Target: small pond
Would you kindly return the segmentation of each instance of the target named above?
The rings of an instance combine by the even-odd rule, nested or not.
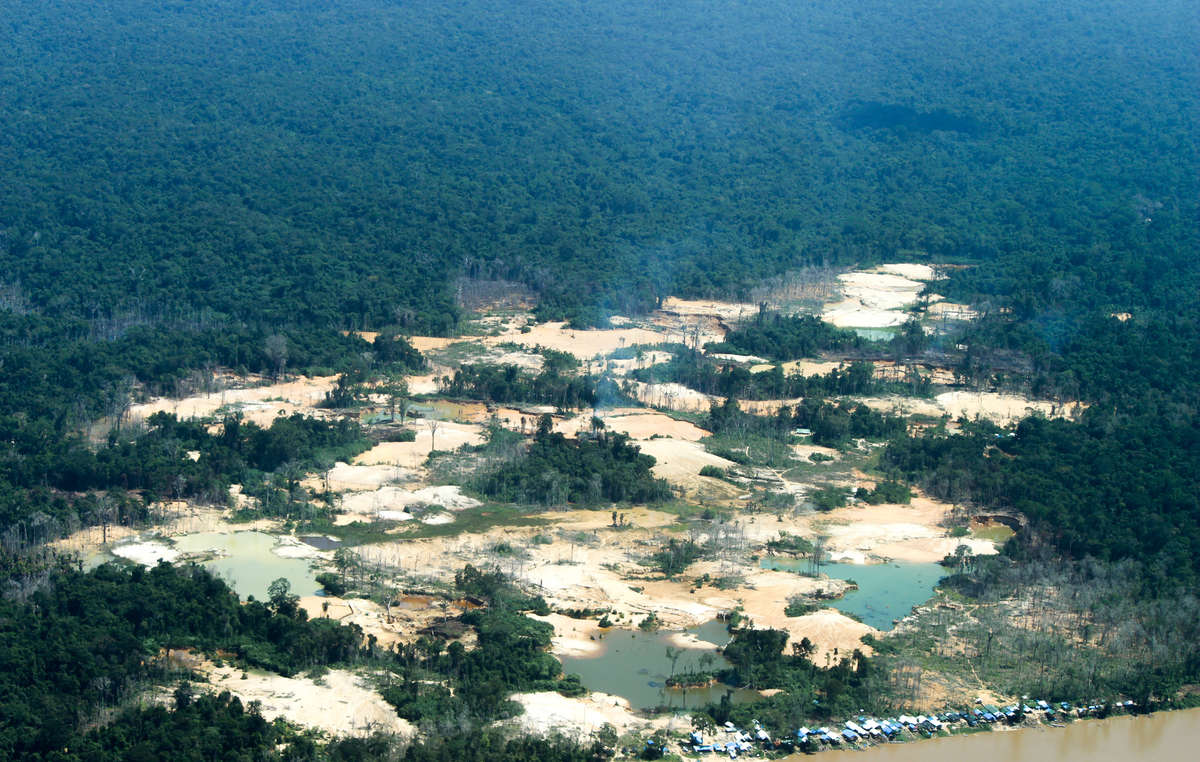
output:
[[[830,577],[856,581],[859,590],[850,591],[841,599],[824,602],[828,606],[853,615],[865,623],[879,630],[890,630],[894,625],[894,621],[908,615],[913,607],[928,601],[938,581],[949,572],[938,564],[899,563],[863,564],[830,563],[821,566],[821,571]],[[779,558],[765,558],[760,563],[761,568],[803,572],[808,572],[811,563],[809,559]]]
[[[267,533],[252,531],[226,533],[210,532],[185,535],[172,538],[175,549],[185,554],[215,552],[219,556],[201,564],[227,582],[243,599],[252,595],[258,600],[266,600],[270,583],[278,578],[286,578],[291,584],[291,593],[300,596],[314,595],[320,589],[308,560],[301,558],[285,558],[273,552],[278,538]]]
[[[703,688],[669,689],[664,685],[672,668],[666,652],[672,645],[672,632],[648,632],[612,629],[608,631],[601,642],[605,650],[595,656],[583,657],[560,657],[565,674],[578,674],[589,689],[627,698],[636,709],[666,706],[680,709],[697,707],[718,702],[726,692],[732,691],[731,699],[737,703],[761,698],[757,692],[743,689],[734,689],[721,684]],[[723,657],[710,650],[684,648],[673,669],[677,673],[706,671],[715,672],[728,666]],[[722,622],[714,621],[686,631],[701,639],[722,646],[728,642],[729,636]]]

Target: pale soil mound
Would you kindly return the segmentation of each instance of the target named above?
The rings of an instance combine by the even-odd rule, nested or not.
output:
[[[422,421],[415,425],[416,440],[412,442],[383,442],[355,458],[355,465],[389,465],[412,469],[416,469],[422,467],[434,444],[433,437],[427,423]],[[440,422],[436,435],[436,445],[438,450],[444,451],[453,450],[465,444],[475,445],[483,442],[482,429],[480,425],[449,422]]]
[[[707,412],[713,404],[722,402],[721,398],[696,391],[677,383],[648,384],[643,382],[631,382],[629,386],[633,397],[645,405],[679,411],[698,412]]]
[[[383,487],[374,491],[349,494],[343,497],[341,507],[344,512],[359,515],[375,516],[397,520],[407,520],[411,515],[400,517],[396,514],[416,505],[438,505],[450,510],[463,510],[481,505],[480,501],[462,494],[460,486],[437,486],[423,488],[413,491],[397,487]]]
[[[344,670],[331,670],[319,679],[319,683],[309,678],[288,678],[269,673],[247,672],[244,680],[242,670],[232,667],[209,667],[205,672],[211,684],[219,690],[227,690],[245,702],[260,701],[263,716],[270,721],[280,717],[303,726],[319,729],[334,735],[364,735],[376,731],[410,737],[414,734],[414,726],[397,716],[393,708],[377,693],[367,687],[364,678]]]
[[[481,341],[487,345],[510,342],[529,348],[540,347],[569,353],[581,360],[587,360],[608,354],[620,348],[641,345],[661,343],[668,340],[667,336],[663,333],[642,328],[624,328],[605,330],[580,330],[568,328],[565,322],[538,323],[525,333],[511,333],[494,337],[484,337]]]
[[[530,734],[562,733],[568,736],[580,737],[591,735],[606,725],[611,725],[619,734],[652,727],[653,723],[636,715],[628,700],[617,696],[596,692],[580,698],[567,698],[555,692],[515,693],[511,698],[522,706],[524,712],[508,722]]]
[[[640,413],[642,414],[605,416],[602,419],[609,430],[625,433],[635,440],[647,440],[655,436],[687,441],[696,441],[709,435],[707,431],[687,421],[680,421],[660,413]]]
[[[406,379],[410,394],[416,395],[431,394],[437,394],[439,390],[436,374],[431,374],[408,376]]]
[[[463,340],[462,338],[448,337],[410,336],[407,340],[414,348],[423,353],[428,351],[441,349]]]
[[[339,461],[324,477],[314,477],[310,479],[321,488],[326,481],[330,489],[341,492],[352,491],[374,490],[386,484],[394,482],[410,475],[409,471],[390,465],[352,465]]]
[[[162,541],[136,541],[116,545],[111,550],[112,554],[144,566],[155,566],[159,561],[173,562],[179,558],[181,553]]]
[[[647,350],[640,358],[620,359],[608,358],[604,360],[603,369],[619,377],[625,376],[636,370],[648,368],[654,365],[667,363],[674,357],[672,353],[660,350]]]
[[[594,637],[601,632],[596,620],[577,619],[561,614],[553,613],[545,616],[527,615],[531,618],[551,624],[554,628],[555,634],[552,638],[552,651],[557,656],[590,656],[598,654],[602,649],[602,644]]]
[[[784,617],[781,625],[769,625],[789,631],[789,645],[806,637],[818,647],[813,657],[816,663],[823,664],[827,654],[833,661],[848,657],[856,648],[869,656],[874,650],[861,642],[863,636],[869,634],[878,634],[876,629],[850,618],[835,609],[826,608],[801,617],[794,618]],[[832,651],[836,648],[837,652],[836,657]]]
[[[336,376],[314,378],[300,377],[291,381],[248,388],[235,388],[179,399],[158,398],[132,407],[129,413],[131,421],[141,421],[158,412],[172,413],[182,420],[211,417],[221,409],[241,411],[246,419],[267,427],[277,415],[289,415],[298,412],[308,415],[317,414],[316,405],[324,399],[325,393],[332,389],[336,381]]]
[[[656,465],[651,469],[655,477],[667,479],[673,483],[692,484],[702,468],[709,465],[724,469],[736,467],[736,463],[704,451],[704,446],[694,441],[686,441],[675,439],[652,439],[639,442],[640,450],[656,458]]]
[[[828,375],[831,371],[844,367],[845,363],[838,361],[795,360],[781,363],[781,369],[785,375],[792,375],[798,373],[803,376]],[[750,367],[751,373],[759,373],[774,369],[774,363],[764,362]]]
[[[751,355],[744,355],[724,353],[710,353],[707,356],[713,359],[724,362],[738,364],[756,364],[761,367],[762,364],[768,364],[767,367],[771,367],[768,359]]]
[[[910,263],[895,263],[880,265],[872,269],[874,272],[895,275],[911,280],[922,281],[930,281],[935,279],[936,275],[934,269],[929,265]]]
[[[908,318],[904,309],[916,302],[925,285],[921,282],[893,274],[862,272],[851,272],[838,275],[843,300],[825,306],[822,317],[825,321],[841,327],[881,328],[899,326]]]
[[[1037,413],[1050,417],[1065,417],[1073,414],[1079,406],[1075,404],[1061,405],[1045,400],[1032,400],[1015,395],[986,392],[951,391],[937,395],[936,399],[938,404],[955,419],[962,416],[972,419],[978,417],[985,418],[998,423],[1008,423],[1016,421],[1033,413]]]
[[[757,315],[759,306],[749,303],[723,302],[708,300],[686,300],[673,297],[669,297],[662,303],[662,310],[682,316],[701,317],[716,317],[726,322],[737,322]]]

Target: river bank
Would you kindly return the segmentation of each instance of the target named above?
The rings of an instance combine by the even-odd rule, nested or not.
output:
[[[1055,762],[1153,762],[1195,759],[1200,743],[1200,708],[1135,716],[1124,715],[1101,720],[1095,719],[1081,720],[1062,727],[1037,726],[936,739],[925,742],[880,745],[861,752],[859,758],[880,762],[958,762],[966,758],[976,762],[1017,762],[1021,760],[1051,760]],[[784,758],[788,760],[806,759],[808,755],[798,753]]]

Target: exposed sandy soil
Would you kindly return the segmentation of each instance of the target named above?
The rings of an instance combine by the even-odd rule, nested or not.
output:
[[[648,440],[652,437],[662,437],[693,442],[709,435],[709,432],[689,422],[674,419],[662,413],[648,412],[620,415],[603,415],[602,419],[607,429],[624,433],[636,440]]]
[[[454,337],[409,336],[407,340],[414,348],[423,353],[432,350],[442,349],[450,345],[464,340],[465,339]]]
[[[1069,417],[1078,413],[1082,407],[1079,403],[1071,403],[1060,405],[1044,400],[1031,400],[1015,395],[985,392],[951,391],[937,395],[936,399],[939,405],[955,419],[963,415],[972,419],[976,417],[987,418],[999,423],[1009,423],[1014,422],[1034,412],[1050,417]]]
[[[528,733],[541,734],[556,732],[575,738],[583,738],[596,732],[606,725],[611,725],[620,735],[631,731],[648,730],[665,726],[669,718],[650,720],[639,717],[625,698],[596,692],[580,698],[567,698],[555,692],[516,693],[511,697],[523,707],[525,712],[506,722]]]
[[[447,421],[439,421],[435,439],[427,421],[422,421],[415,425],[416,439],[412,442],[383,442],[355,458],[355,465],[387,465],[410,469],[421,469],[435,443],[439,451],[451,451],[465,444],[475,445],[483,442],[482,427],[476,424],[466,424]]]
[[[387,486],[373,491],[352,493],[344,495],[341,502],[341,509],[352,516],[340,515],[339,520],[359,520],[363,517],[405,520],[412,518],[411,514],[400,515],[416,505],[439,505],[450,510],[462,510],[480,505],[479,501],[462,494],[460,486],[427,487],[411,491],[396,486]]]
[[[879,265],[872,269],[872,272],[895,275],[911,280],[922,281],[928,281],[936,279],[933,267],[923,264],[901,263]]]
[[[929,305],[927,312],[928,318],[964,321],[979,319],[980,313],[967,305],[942,301],[938,301]]]
[[[179,399],[158,398],[132,407],[129,414],[131,421],[140,421],[157,412],[174,413],[180,420],[210,417],[220,409],[240,410],[245,419],[267,427],[277,415],[289,415],[299,412],[309,415],[320,415],[324,413],[315,408],[316,404],[324,399],[325,393],[332,389],[336,381],[336,376],[314,378],[300,377],[290,381],[246,388],[236,388]]]
[[[482,338],[484,345],[512,342],[530,348],[539,346],[569,353],[581,360],[587,360],[610,353],[620,348],[638,345],[655,344],[671,340],[666,333],[640,328],[622,328],[606,330],[580,330],[568,328],[566,322],[552,322],[535,325],[526,333],[509,333],[499,336]]]
[[[649,384],[632,380],[628,384],[632,396],[644,405],[686,412],[707,412],[714,402],[719,403],[723,400],[715,396],[704,394],[677,383]]]
[[[414,733],[414,726],[397,716],[393,708],[384,701],[377,692],[367,686],[366,679],[346,670],[331,670],[317,680],[306,678],[287,678],[276,674],[253,671],[246,672],[234,667],[217,667],[208,662],[200,668],[214,688],[229,691],[245,702],[260,701],[263,716],[270,721],[280,717],[304,726],[319,729],[334,735],[365,735],[376,731],[411,737]]]
[[[797,372],[804,376],[827,375],[833,370],[847,367],[847,363],[839,361],[797,360],[781,363],[781,369],[785,375],[791,375]],[[770,362],[764,362],[750,367],[749,370],[754,373],[758,373],[772,370],[775,364]]]
[[[706,452],[703,445],[693,441],[684,441],[676,439],[655,439],[642,441],[639,445],[643,453],[654,456],[657,462],[652,471],[655,476],[675,483],[688,484],[694,481],[703,467],[710,465],[725,469],[738,466],[734,462]]]
[[[406,379],[409,389],[410,394],[416,395],[431,394],[436,394],[439,390],[436,378],[436,374],[431,374],[408,376]]]
[[[674,355],[670,352],[659,350],[647,350],[641,358],[624,359],[608,359],[604,361],[603,369],[619,377],[623,377],[636,370],[647,368],[659,364],[669,362]]]
[[[916,303],[925,284],[900,275],[884,273],[852,272],[838,275],[843,300],[825,305],[822,316],[825,321],[840,327],[878,328],[899,326],[908,318],[904,308]]]
[[[662,310],[682,316],[701,317],[716,317],[727,323],[735,323],[752,317],[758,313],[758,305],[750,303],[724,302],[708,300],[686,300],[673,297],[669,297],[663,301]]]
[[[827,536],[826,551],[834,560],[863,563],[877,558],[920,563],[934,563],[952,553],[958,545],[965,544],[977,555],[993,554],[998,551],[992,542],[980,539],[948,537],[948,529],[939,525],[953,506],[916,494],[910,504],[854,505],[819,513],[806,513],[779,521],[775,516],[757,515],[740,517],[746,537],[756,542],[765,542],[777,536],[780,530],[811,539],[819,534]]]
[[[351,465],[339,461],[328,473],[310,477],[303,482],[305,487],[324,490],[327,482],[329,489],[337,492],[375,490],[384,485],[414,476],[412,471],[389,465]]]
[[[767,363],[767,367],[771,367],[769,359],[750,355],[744,355],[724,353],[707,353],[707,356],[722,363],[745,364],[756,364],[757,368]]]
[[[597,620],[572,618],[561,614],[552,613],[544,616],[528,615],[532,618],[550,624],[554,627],[555,635],[552,639],[552,652],[558,656],[589,656],[602,651],[602,645],[596,637],[601,631]]]

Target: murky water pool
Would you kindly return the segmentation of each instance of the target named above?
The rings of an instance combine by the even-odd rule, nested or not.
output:
[[[821,571],[831,577],[855,581],[859,587],[837,600],[825,602],[829,606],[855,616],[867,624],[879,630],[890,630],[894,625],[894,621],[908,615],[913,607],[927,601],[932,595],[937,582],[949,572],[938,564],[897,563],[873,564],[823,564]],[[806,572],[810,569],[810,559],[776,558],[765,558],[760,563],[761,568]]]
[[[578,674],[589,689],[620,696],[629,700],[635,709],[663,706],[677,708],[694,708],[719,701],[726,692],[732,692],[731,699],[738,702],[750,701],[761,698],[756,691],[736,689],[720,684],[704,688],[668,689],[665,684],[672,671],[672,662],[667,656],[667,648],[673,646],[672,633],[619,630],[609,630],[602,642],[604,650],[598,655],[586,657],[561,657],[565,674]],[[728,662],[720,655],[710,650],[683,648],[674,666],[674,673],[695,672],[715,672],[728,667]],[[730,639],[723,623],[714,621],[687,631],[700,639],[722,646]]]
[[[274,535],[253,531],[226,533],[209,532],[184,535],[173,538],[175,549],[185,554],[213,552],[219,556],[201,564],[227,582],[243,599],[252,595],[258,600],[267,600],[270,583],[281,576],[291,582],[291,593],[300,596],[315,595],[320,588],[307,559],[282,557],[273,552],[278,540]]]

